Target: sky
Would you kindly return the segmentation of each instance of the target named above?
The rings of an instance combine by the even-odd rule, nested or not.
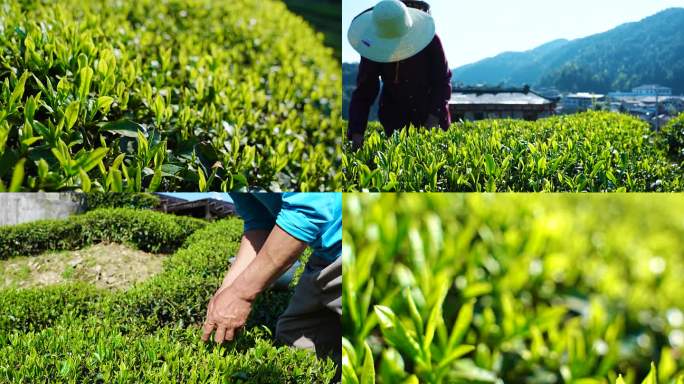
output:
[[[449,63],[452,68],[484,59],[506,51],[525,51],[559,38],[573,39],[607,31],[623,23],[637,21],[665,9],[673,7],[684,7],[684,0],[574,0],[570,1],[544,0],[428,0],[432,8],[432,14],[435,19],[438,34],[443,42]],[[343,21],[342,25],[343,43],[343,62],[358,62],[360,58],[347,41],[347,31],[352,19],[359,13],[375,4],[380,0],[343,0]]]

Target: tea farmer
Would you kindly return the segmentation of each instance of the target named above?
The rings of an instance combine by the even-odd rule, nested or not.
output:
[[[410,125],[432,128],[439,127],[446,130],[450,124],[448,102],[451,96],[451,74],[440,39],[435,33],[435,24],[430,12],[430,6],[425,1],[393,0],[382,0],[374,7],[358,15],[352,22],[348,32],[348,39],[351,45],[361,56],[356,89],[352,94],[349,115],[348,139],[352,140],[354,147],[362,146],[370,109],[380,89],[380,78],[383,86],[379,104],[379,119],[387,135]]]
[[[341,305],[342,279],[341,250],[342,210],[341,193],[287,193],[283,194],[259,193],[249,194],[231,193],[238,213],[244,221],[244,232],[236,256],[221,285],[208,304],[202,339],[208,341],[213,331],[216,343],[233,340],[237,331],[244,327],[256,297],[288,269],[302,254],[308,246],[313,251],[300,278],[287,308],[277,321],[276,338],[286,344],[313,351],[320,357],[330,356],[338,364],[338,381],[341,363]]]

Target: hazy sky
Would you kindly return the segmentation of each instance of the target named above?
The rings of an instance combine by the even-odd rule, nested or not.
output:
[[[684,0],[575,0],[571,1],[543,0],[431,0],[432,14],[436,21],[437,31],[444,45],[451,68],[470,63],[508,51],[524,51],[558,38],[574,39],[606,31],[626,22],[637,21],[670,7],[684,7]],[[347,42],[347,31],[353,17],[362,11],[376,4],[380,0],[343,0],[343,62],[359,62],[359,56]]]

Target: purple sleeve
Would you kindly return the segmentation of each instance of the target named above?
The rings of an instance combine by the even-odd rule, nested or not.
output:
[[[364,134],[367,126],[370,109],[376,98],[380,88],[380,64],[362,57],[359,67],[357,79],[357,85],[355,90],[352,94],[349,113],[349,120],[348,139],[354,133]]]
[[[431,65],[430,71],[432,84],[431,91],[430,109],[429,113],[439,117],[442,128],[447,129],[450,123],[450,119],[448,109],[448,103],[451,97],[452,88],[451,87],[451,79],[452,73],[449,67],[441,41],[436,34],[434,40],[430,43]]]

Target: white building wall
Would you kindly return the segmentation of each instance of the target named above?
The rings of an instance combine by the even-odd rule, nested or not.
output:
[[[33,221],[47,219],[57,219],[64,218],[79,212],[83,209],[83,195],[72,193],[0,193],[0,225],[13,225]]]

